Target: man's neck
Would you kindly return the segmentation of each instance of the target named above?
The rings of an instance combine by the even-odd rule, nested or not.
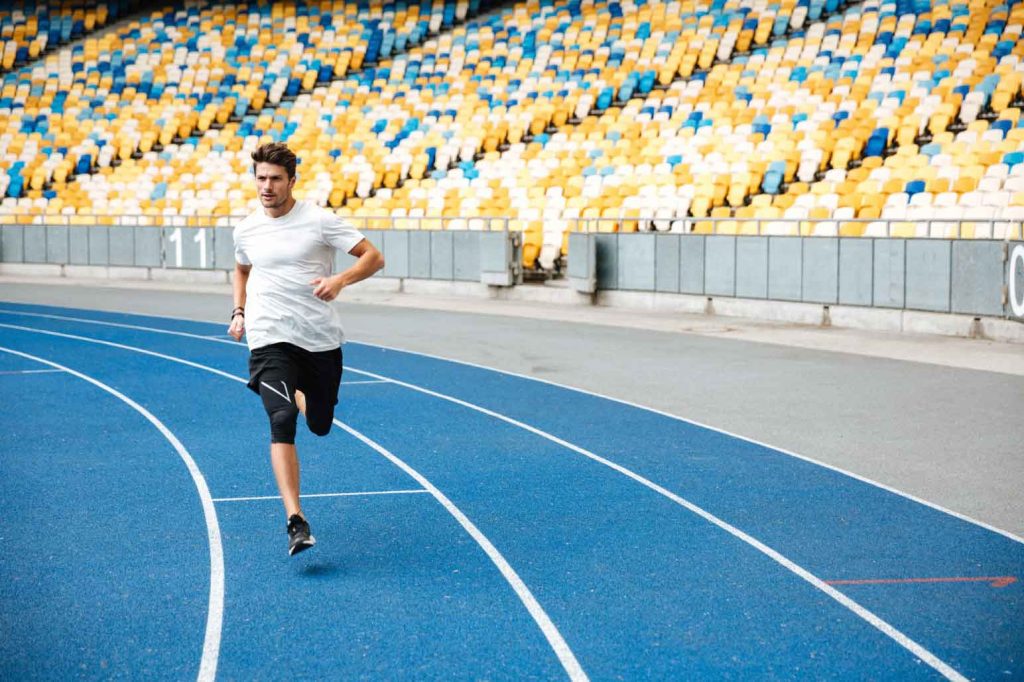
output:
[[[285,215],[296,205],[296,198],[292,197],[279,207],[271,208],[264,208],[265,214],[269,217],[276,219]]]

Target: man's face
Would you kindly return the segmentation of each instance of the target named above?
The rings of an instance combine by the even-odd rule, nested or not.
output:
[[[255,176],[259,198],[264,208],[273,209],[282,207],[290,200],[295,178],[289,178],[286,169],[282,166],[264,162],[259,162],[255,168]]]

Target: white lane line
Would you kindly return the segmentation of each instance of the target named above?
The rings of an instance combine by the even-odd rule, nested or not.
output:
[[[351,341],[349,342],[368,347],[390,350],[480,369],[541,383],[562,389],[607,400],[646,411],[769,449],[778,453],[808,462],[886,491],[1002,536],[1024,545],[1024,538],[1000,528],[861,475],[822,461],[739,434],[651,407],[626,400],[532,376],[461,360],[448,358],[432,354],[379,344]],[[240,343],[191,333],[134,325],[67,316],[0,309],[0,313],[43,318],[122,328],[210,341],[245,347]],[[149,315],[157,318],[183,322],[196,323],[196,321],[167,316]]]
[[[771,547],[693,503],[625,467],[554,435],[505,415],[466,401],[392,378],[387,378],[395,384],[481,413],[527,431],[599,463],[631,479],[683,507],[752,547],[810,584],[892,639],[950,680],[967,680],[960,673],[886,621]],[[386,378],[374,373],[353,369],[352,371],[379,378]]]
[[[48,373],[59,373],[64,370],[52,369],[38,369],[36,370],[22,370],[0,371],[0,376],[19,375],[47,374]]]
[[[325,493],[301,494],[301,499],[312,498],[324,498],[366,496],[395,495],[418,494],[424,494],[430,492],[425,489],[417,489],[413,490],[398,490],[355,492]],[[280,500],[281,496],[253,496],[249,497],[237,497],[213,498],[213,502],[221,503],[226,502],[260,501],[267,500]]]
[[[433,496],[456,520],[487,554],[536,622],[571,680],[579,682],[589,679],[561,634],[529,589],[501,553],[462,511],[424,476],[379,444],[335,418],[333,423],[383,456],[404,471]],[[212,373],[243,384],[247,383],[245,379],[199,363],[141,348],[99,339],[29,327],[0,323],[0,327],[81,341],[131,351],[185,365]],[[201,339],[206,337],[193,335]]]
[[[389,350],[485,370],[540,383],[566,390],[599,398],[649,412],[759,446],[787,456],[792,457],[841,474],[886,491],[1002,536],[1024,545],[1024,538],[1013,533],[900,490],[861,475],[789,450],[739,434],[648,406],[581,388],[566,385],[546,379],[446,357],[384,345],[353,341],[347,342],[384,350]]]
[[[343,381],[342,386],[356,385],[377,384],[381,384],[390,383],[389,381],[383,380],[357,380],[355,381]]]
[[[111,394],[133,408],[155,426],[174,448],[185,464],[193,480],[202,503],[210,552],[210,585],[208,603],[208,613],[202,655],[197,679],[201,682],[211,681],[215,679],[218,660],[223,618],[224,600],[224,562],[221,535],[214,505],[208,486],[198,466],[187,450],[174,434],[153,414],[127,396],[99,380],[54,362],[1,346],[0,351],[36,361],[86,381]]]
[[[7,314],[65,321],[69,321],[95,325],[126,329],[191,338],[220,343],[247,349],[247,344],[235,341],[229,337],[222,338],[218,335],[206,335],[121,323],[70,316],[28,312],[6,309],[0,309],[0,314]]]
[[[683,507],[756,549],[831,598],[896,642],[946,677],[953,680],[965,680],[962,675],[918,643],[875,614],[780,553],[756,539],[700,507],[630,470],[563,439],[507,416],[474,404],[412,384],[362,370],[350,368],[352,372],[385,381],[468,408],[523,429],[575,452],[616,471]],[[201,339],[209,340],[199,335],[186,335]]]
[[[407,473],[432,494],[482,548],[511,586],[539,627],[563,666],[571,680],[587,680],[588,678],[565,640],[525,583],[500,552],[463,512],[425,477],[383,447],[347,425],[335,419],[333,423],[346,431],[379,453]]]
[[[7,328],[21,331],[71,339],[101,345],[117,348],[172,361],[216,374],[234,381],[246,383],[244,379],[218,369],[161,353],[145,349],[104,340],[24,326],[0,323],[0,328]]]

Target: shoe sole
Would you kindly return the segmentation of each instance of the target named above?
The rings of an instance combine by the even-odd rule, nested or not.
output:
[[[293,556],[312,547],[317,543],[314,537],[310,536],[309,540],[302,542],[298,543],[293,547],[289,549],[289,556]]]

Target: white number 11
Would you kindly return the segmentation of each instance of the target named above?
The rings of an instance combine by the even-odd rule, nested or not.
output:
[[[205,228],[198,228],[192,240],[199,245],[200,268],[206,268],[207,250]],[[176,267],[182,267],[183,256],[182,251],[182,243],[181,228],[177,227],[167,239],[175,245],[175,253]]]

